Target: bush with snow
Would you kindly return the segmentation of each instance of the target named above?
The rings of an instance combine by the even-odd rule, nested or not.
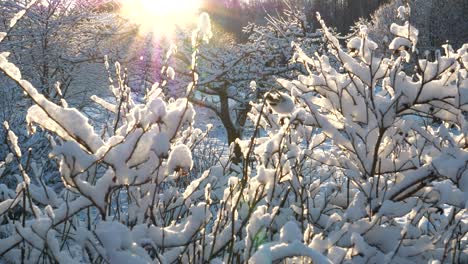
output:
[[[18,162],[17,185],[14,189],[1,185],[0,215],[2,219],[0,245],[0,256],[7,261],[77,263],[243,263],[275,263],[282,260],[321,263],[426,263],[432,260],[458,262],[467,261],[468,135],[468,126],[465,114],[468,109],[468,44],[456,51],[446,45],[446,54],[433,61],[418,58],[416,29],[409,24],[393,26],[395,52],[385,57],[374,52],[378,45],[368,37],[366,28],[362,27],[359,36],[349,40],[345,50],[319,17],[330,53],[341,67],[333,68],[327,55],[308,56],[297,44],[294,59],[308,71],[296,80],[277,79],[286,91],[270,91],[260,102],[253,102],[249,117],[255,126],[252,138],[245,140],[238,139],[232,146],[231,156],[199,175],[191,176],[193,146],[206,134],[192,128],[195,110],[186,98],[165,102],[161,84],[153,85],[141,102],[133,99],[119,64],[115,65],[117,74],[110,87],[115,99],[113,103],[94,97],[95,101],[115,117],[101,128],[92,127],[84,115],[64,102],[59,105],[48,100],[21,76],[20,70],[8,60],[8,53],[0,53],[0,70],[12,79],[34,101],[26,116],[32,133],[37,125],[50,132],[53,149],[49,156],[57,161],[65,189],[58,194],[42,181],[40,173],[31,173],[30,165],[21,163],[16,138],[5,123],[12,152],[4,164]],[[187,89],[188,98],[197,90],[197,61],[200,45],[210,39],[209,20],[204,14],[194,37],[191,71],[193,78]],[[410,62],[417,62],[413,73],[405,66]]]
[[[294,100],[297,107],[286,116],[279,113],[272,107],[274,114],[265,114],[262,103],[255,106],[261,126],[269,130],[268,138],[258,139],[258,147],[255,151],[263,170],[268,171],[282,184],[271,184],[269,202],[291,204],[291,213],[304,231],[304,241],[336,263],[349,260],[355,263],[422,263],[434,259],[442,261],[465,262],[468,258],[466,249],[468,181],[468,125],[466,115],[468,108],[468,44],[455,51],[449,45],[445,46],[446,54],[431,62],[418,56],[416,45],[419,31],[406,21],[403,25],[392,24],[390,31],[396,36],[390,44],[393,54],[385,56],[375,52],[377,45],[367,34],[367,27],[361,27],[360,34],[347,42],[346,50],[319,17],[329,50],[339,64],[338,68],[331,67],[329,56],[316,54],[308,57],[298,46],[295,58],[308,69],[309,74],[299,76],[297,80],[278,80],[289,92],[283,101]],[[414,71],[407,68],[415,62]],[[403,7],[397,11],[410,12]]]

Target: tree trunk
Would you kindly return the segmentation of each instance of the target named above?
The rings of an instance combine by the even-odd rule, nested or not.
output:
[[[231,118],[229,104],[227,94],[221,94],[219,95],[220,101],[220,111],[219,116],[227,132],[228,144],[230,144],[236,140],[238,138],[240,138],[240,133],[239,131],[233,123]]]

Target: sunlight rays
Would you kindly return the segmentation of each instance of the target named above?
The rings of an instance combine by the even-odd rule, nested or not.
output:
[[[140,32],[145,33],[153,33],[158,36],[167,36],[171,34],[176,27],[182,27],[190,24],[196,21],[197,12],[201,5],[199,0],[124,0],[122,4],[121,14],[132,22],[140,26]]]

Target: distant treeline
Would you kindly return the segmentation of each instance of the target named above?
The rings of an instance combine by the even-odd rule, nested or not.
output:
[[[320,12],[322,16],[329,25],[338,29],[339,32],[344,33],[348,32],[350,28],[360,17],[369,18],[372,13],[381,5],[390,0],[288,0],[290,1],[282,0],[204,0],[205,4],[205,9],[212,15],[213,19],[222,25],[226,30],[230,31],[240,38],[242,35],[242,27],[249,22],[263,23],[266,12],[273,15],[287,7],[288,4],[299,6],[305,9],[308,20],[315,24],[315,16],[316,12]]]
[[[349,33],[351,28],[361,18],[369,20],[366,24],[372,24],[372,29],[382,31],[379,35],[386,35],[390,25],[385,22],[396,21],[395,9],[401,5],[410,4],[412,11],[412,23],[416,25],[423,37],[420,41],[420,46],[425,48],[438,47],[447,42],[458,48],[468,41],[468,0],[201,0],[203,4],[203,9],[209,13],[212,19],[220,28],[236,37],[240,41],[245,40],[247,36],[241,31],[250,21],[260,25],[266,23],[265,16],[281,14],[283,10],[288,8],[288,5],[303,9],[312,31],[318,28],[316,16],[317,11],[330,27],[336,28],[339,33],[344,34]],[[115,12],[119,7],[119,0],[94,0],[103,2],[99,7],[100,12]]]

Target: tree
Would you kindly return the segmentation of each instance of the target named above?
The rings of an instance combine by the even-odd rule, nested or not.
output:
[[[422,54],[426,50],[433,51],[448,41],[455,48],[461,47],[468,39],[468,33],[464,30],[468,25],[466,21],[462,16],[468,12],[468,4],[463,1],[446,0],[440,1],[426,1],[412,0],[407,1],[412,10],[411,22],[418,28],[421,37],[418,39],[420,48]],[[390,39],[391,35],[389,28],[393,20],[397,19],[397,14],[393,11],[404,3],[403,1],[395,0],[378,8],[372,16],[371,22],[367,22],[369,29],[369,34],[381,44],[383,39]]]
[[[0,45],[0,50],[10,52],[9,57],[11,61],[21,66],[22,74],[49,99],[59,104],[62,99],[67,99],[67,103],[81,108],[88,104],[91,92],[102,93],[107,85],[104,66],[104,54],[110,52],[109,45],[109,40],[119,30],[117,22],[110,26],[110,16],[98,13],[97,8],[103,2],[96,0],[77,1],[67,0],[45,0],[41,1],[0,1],[0,8],[2,15],[0,22],[0,31],[5,31],[9,33]],[[33,146],[34,152],[24,156],[25,160],[30,159],[40,164],[45,163],[44,169],[47,175],[44,179],[59,182],[55,166],[43,153],[50,149],[50,145],[44,133],[37,133],[31,139],[26,133],[25,114],[31,102],[17,89],[17,85],[1,74],[0,78],[1,88],[1,94],[5,96],[0,109],[2,121],[8,121],[13,131],[15,131],[21,141],[28,141],[21,145],[25,152]],[[10,20],[27,5],[28,7],[21,20],[17,21],[15,27],[10,27]],[[10,151],[4,143],[0,149],[1,155],[6,155]],[[5,142],[5,132],[2,126],[0,130],[0,141]]]
[[[104,20],[96,16],[95,8],[101,2],[97,1],[82,1],[78,4],[74,4],[72,0],[45,0],[31,6],[25,16],[12,31],[3,44],[11,52],[17,63],[22,65],[24,74],[38,87],[54,98],[55,94],[54,85],[59,82],[64,96],[68,95],[69,88],[73,83],[83,81],[73,79],[77,76],[76,72],[94,62],[103,62],[103,52],[97,48],[103,48],[109,34],[112,30]],[[6,11],[5,23],[23,4],[17,1],[15,3],[9,2],[2,3],[2,8]],[[82,82],[90,82],[94,77]],[[71,94],[79,92],[74,90]],[[79,76],[83,79],[87,76]]]
[[[193,103],[210,109],[215,113],[226,128],[228,143],[234,142],[236,138],[241,138],[246,125],[247,115],[250,109],[249,102],[262,95],[267,91],[275,87],[275,78],[280,76],[285,77],[290,77],[304,69],[289,63],[292,53],[291,42],[300,43],[309,50],[317,49],[320,35],[315,33],[305,19],[304,11],[291,5],[284,13],[282,17],[268,17],[268,24],[264,26],[251,24],[244,28],[244,32],[248,35],[248,42],[241,44],[224,39],[212,41],[213,45],[208,45],[201,48],[201,56],[198,62],[198,74],[199,78],[196,91],[190,99]],[[189,45],[179,47],[176,57],[183,63],[175,67],[177,72],[183,75],[190,75],[183,71],[190,62],[190,51],[183,49]],[[251,90],[254,85],[257,91]],[[250,82],[254,80],[255,84]]]

